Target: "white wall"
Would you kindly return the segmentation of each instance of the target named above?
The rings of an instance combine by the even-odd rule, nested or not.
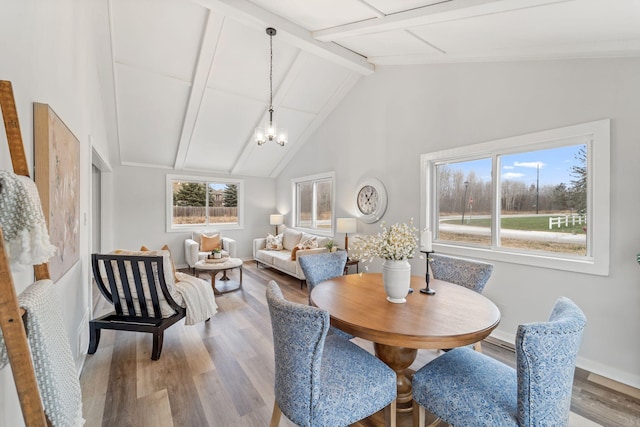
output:
[[[125,166],[114,169],[113,214],[113,248],[102,248],[106,250],[119,249],[137,250],[141,245],[158,249],[165,244],[169,245],[177,267],[186,266],[184,255],[184,240],[191,237],[191,232],[166,232],[166,175],[175,173],[160,169],[129,167]],[[224,236],[235,239],[237,243],[237,257],[251,259],[253,239],[257,237],[264,237],[274,227],[269,225],[269,214],[274,213],[275,185],[274,179],[233,176],[244,180],[244,228],[237,230],[221,230]],[[181,172],[181,176],[190,174]],[[207,176],[202,173],[195,176]]]
[[[85,343],[78,352],[78,329],[88,331],[88,326],[81,323],[89,308],[88,274],[89,232],[84,218],[89,215],[91,150],[89,139],[102,151],[106,153],[106,139],[99,94],[98,76],[93,55],[91,30],[95,27],[92,20],[96,9],[104,8],[106,2],[74,0],[60,0],[53,2],[42,0],[26,0],[22,1],[0,0],[0,79],[12,81],[26,154],[33,175],[33,121],[32,104],[36,102],[49,104],[80,141],[81,174],[80,179],[81,190],[80,260],[55,285],[61,301],[66,329],[77,366],[81,366],[86,350]],[[0,371],[0,427],[24,425],[9,368]],[[4,129],[0,121],[0,169],[12,170]],[[18,293],[33,281],[33,274],[31,270],[13,275]]]
[[[636,185],[640,180],[640,119],[640,59],[618,59],[378,67],[373,75],[362,79],[278,178],[276,188],[277,206],[284,213],[291,213],[290,178],[331,170],[336,170],[337,190],[336,216],[355,216],[354,190],[358,180],[373,176],[383,180],[389,195],[388,209],[383,219],[390,223],[420,217],[419,156],[424,153],[606,118],[612,118],[611,166],[611,269],[608,278],[496,262],[493,275],[484,292],[501,309],[502,321],[494,335],[513,341],[517,324],[545,320],[558,296],[564,295],[574,300],[585,312],[588,322],[579,354],[580,367],[640,388],[640,267],[634,258],[640,251],[638,217],[640,202]],[[367,225],[359,221],[358,233],[377,233],[378,224]],[[414,274],[424,275],[424,260],[412,260]]]

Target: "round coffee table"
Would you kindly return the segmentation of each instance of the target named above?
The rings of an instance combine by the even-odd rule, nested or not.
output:
[[[215,295],[219,295],[238,290],[242,288],[242,269],[243,261],[238,258],[223,258],[220,260],[200,260],[196,262],[195,267],[196,276],[199,271],[204,271],[209,273],[211,277],[211,284]],[[236,269],[237,267],[239,270],[239,281],[230,279],[227,275],[228,270]],[[223,274],[221,278],[216,281],[216,277],[221,271]]]

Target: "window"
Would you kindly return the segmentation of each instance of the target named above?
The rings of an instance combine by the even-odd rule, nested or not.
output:
[[[333,236],[334,198],[334,173],[327,173],[293,179],[292,181],[293,201],[295,208],[294,226],[298,228],[308,229],[318,234]]]
[[[463,255],[604,275],[608,274],[609,220],[609,120],[589,123],[422,155],[423,199],[423,223],[432,229],[437,250]]]
[[[167,182],[168,230],[201,229],[208,226],[220,229],[242,228],[242,181],[228,178],[220,179],[203,178],[190,176],[184,177],[167,175]]]

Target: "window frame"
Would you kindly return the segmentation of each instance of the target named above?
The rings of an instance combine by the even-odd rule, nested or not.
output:
[[[292,203],[292,227],[312,234],[331,237],[334,236],[335,211],[336,193],[335,171],[316,174],[291,179]],[[299,226],[297,225],[300,214],[299,208],[300,209],[297,191],[297,184],[311,182],[314,184],[314,194],[315,192],[315,183],[328,180],[331,182],[331,216],[330,229],[326,230],[321,228],[307,227]],[[314,195],[313,200],[314,212],[317,201]]]
[[[609,275],[610,213],[610,118],[591,122],[501,139],[424,154],[420,156],[421,178],[420,190],[421,206],[421,225],[435,231],[437,211],[436,165],[448,162],[465,161],[488,157],[492,159],[492,240],[490,246],[480,247],[462,244],[458,242],[442,242],[435,239],[433,243],[434,250],[461,256],[476,257],[490,260],[604,276]],[[587,222],[590,228],[587,234],[587,256],[579,256],[568,254],[531,251],[498,246],[500,213],[500,171],[499,156],[525,151],[533,151],[568,145],[587,143]]]
[[[244,229],[244,180],[235,178],[222,177],[179,175],[166,174],[166,232],[177,232],[209,230],[235,230]],[[205,183],[208,189],[208,184],[212,183],[233,184],[237,186],[237,194],[238,202],[237,206],[238,214],[238,223],[221,223],[191,224],[173,224],[173,192],[172,183],[175,181],[184,181],[198,183]]]

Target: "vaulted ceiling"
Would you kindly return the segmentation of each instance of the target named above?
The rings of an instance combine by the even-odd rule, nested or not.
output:
[[[115,161],[121,164],[192,172],[272,177],[276,176],[360,78],[374,73],[376,66],[386,65],[531,59],[551,59],[640,55],[640,0],[628,0],[228,0],[109,0],[109,29],[103,55],[108,56],[104,93],[109,100]],[[269,38],[264,28],[275,27],[279,33],[273,38],[273,87],[274,122],[288,130],[290,140],[283,148],[272,141],[258,147],[253,140],[254,128],[267,121],[269,102]]]

